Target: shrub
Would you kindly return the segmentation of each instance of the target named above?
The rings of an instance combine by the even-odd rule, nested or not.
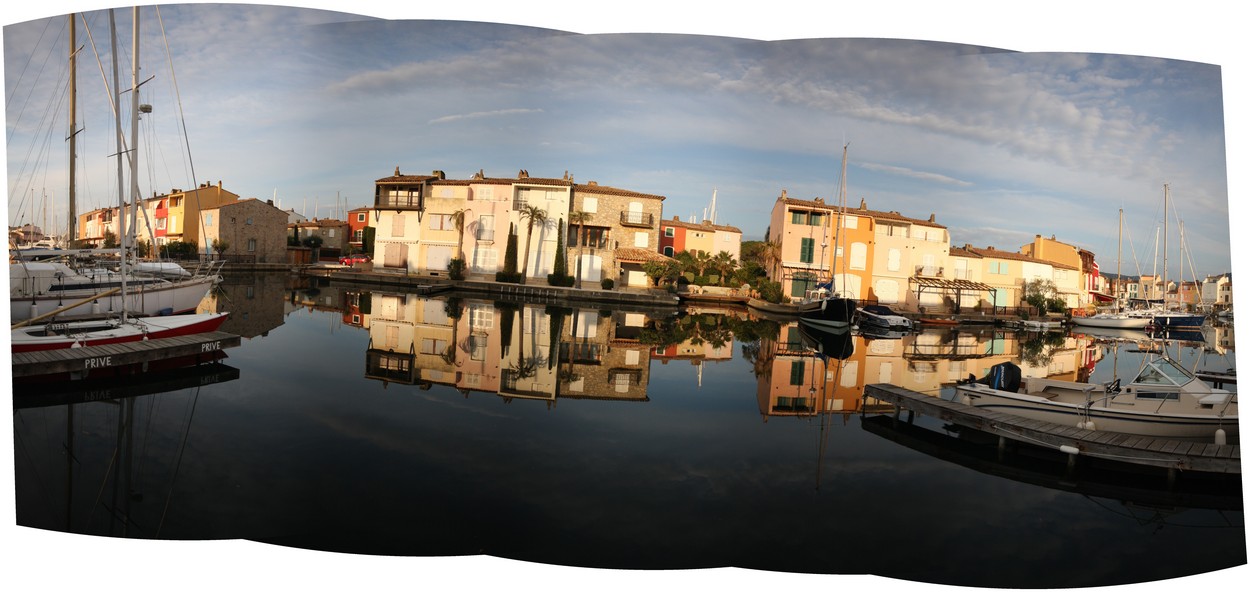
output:
[[[784,297],[782,288],[780,282],[768,281],[762,281],[759,288],[760,296],[763,300],[773,303],[780,303]]]
[[[466,263],[464,259],[460,258],[454,258],[448,261],[448,273],[450,278],[454,280],[463,280],[465,276]]]
[[[547,275],[547,281],[549,285],[553,286],[572,287],[575,282],[575,278],[571,276],[552,273]]]
[[[520,272],[516,272],[500,271],[495,274],[496,282],[520,284],[521,280],[521,276]]]
[[[603,278],[601,281],[601,287],[606,290],[611,290],[614,286],[614,280],[611,278]]]

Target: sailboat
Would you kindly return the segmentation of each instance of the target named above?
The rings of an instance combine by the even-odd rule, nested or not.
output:
[[[1090,316],[1072,316],[1072,322],[1078,326],[1115,329],[1142,329],[1151,322],[1151,317],[1130,312],[1120,311],[1118,296],[1113,312],[1100,313]],[[1117,254],[1117,278],[1120,278],[1120,261],[1122,253],[1123,209],[1119,210],[1119,221],[1120,237]]]
[[[831,280],[828,284],[821,284],[822,295],[814,301],[817,305],[800,313],[800,323],[816,329],[838,331],[848,330],[853,321],[858,302],[853,298],[845,297],[836,290],[835,282]],[[839,208],[838,219],[839,229],[845,222],[847,149],[848,145],[844,145],[843,150],[839,188]],[[835,234],[834,265],[831,266],[831,277],[837,277],[833,273],[836,266],[838,240],[840,232]]]
[[[124,296],[119,316],[98,320],[85,320],[62,322],[52,322],[41,325],[19,322],[11,328],[13,353],[81,347],[186,335],[217,330],[225,320],[228,313],[212,313],[133,318],[125,306],[127,299],[136,294],[130,290],[127,250],[134,237],[133,217],[131,231],[121,233],[122,254],[116,288],[104,291],[98,296],[111,298],[115,293]],[[131,96],[132,100],[132,147],[137,143],[139,31],[139,10],[136,6],[133,10],[134,26],[134,41]],[[130,158],[131,187],[136,208],[138,201],[137,158]],[[119,208],[125,208],[125,196],[119,193]],[[91,300],[89,297],[70,306],[75,308]],[[17,262],[24,268],[25,262]]]
[[[203,266],[194,273],[184,271],[176,274],[142,272],[131,262],[128,270],[79,265],[78,259],[104,253],[93,249],[78,250],[68,249],[56,259],[32,261],[15,251],[10,263],[10,322],[32,322],[54,317],[58,320],[74,320],[127,310],[142,316],[178,314],[194,311],[198,304],[222,278],[218,273],[220,265]],[[74,17],[72,13],[69,17],[70,42],[69,113],[71,124],[69,158],[69,212],[71,239],[75,226],[75,132],[73,126],[77,105],[77,95],[74,84],[77,49],[74,45]],[[81,305],[66,309],[66,303],[83,300],[121,286],[123,275],[129,280],[125,288],[88,301],[92,306]],[[137,123],[138,106],[136,101],[132,115]],[[121,249],[121,260],[129,256],[126,249]],[[119,188],[120,208],[126,207]],[[119,123],[117,132],[118,144],[122,143]],[[132,158],[132,178],[137,158]],[[162,271],[172,264],[160,264]],[[131,245],[135,227],[132,221]],[[138,191],[134,188],[136,206]]]
[[[1156,331],[1166,331],[1176,329],[1187,330],[1191,331],[1205,323],[1205,315],[1185,312],[1169,306],[1166,295],[1168,282],[1167,249],[1167,233],[1169,206],[1170,188],[1168,184],[1164,184],[1164,219],[1163,232],[1164,272],[1163,276],[1164,302],[1163,308],[1152,313],[1150,326]],[[1178,289],[1178,300],[1180,294]]]

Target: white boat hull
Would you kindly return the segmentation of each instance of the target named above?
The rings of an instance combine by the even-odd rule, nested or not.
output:
[[[1236,438],[1239,433],[1235,402],[1231,408],[1232,415],[1190,413],[1179,410],[1155,413],[1149,410],[1124,409],[1112,404],[1095,403],[1087,408],[1084,404],[1075,404],[1022,393],[1012,393],[994,389],[982,384],[963,384],[956,387],[959,399],[975,407],[1062,425],[1104,431],[1164,438],[1210,441],[1215,441],[1217,430],[1223,430],[1226,438]],[[1103,395],[1099,385],[1081,385],[1070,383],[1074,386],[1091,386],[1097,389],[1094,399],[1099,399]],[[1149,408],[1157,408],[1159,403],[1153,402]]]
[[[1092,315],[1094,316],[1082,317],[1074,316],[1071,320],[1075,325],[1087,327],[1119,329],[1144,329],[1151,321],[1151,317],[1145,317],[1129,315]]]
[[[153,316],[193,312],[216,283],[216,278],[205,276],[156,285],[129,288],[125,295],[118,293],[100,298],[95,301],[61,313],[57,318],[70,319],[105,313],[120,313],[124,308],[128,313],[144,316]],[[55,295],[22,296],[14,295],[10,298],[11,322],[16,323],[34,318],[95,294],[96,290],[70,291]]]

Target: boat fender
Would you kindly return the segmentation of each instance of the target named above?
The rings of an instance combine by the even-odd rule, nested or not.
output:
[[[1215,431],[1214,440],[1215,445],[1226,445],[1227,441],[1225,431],[1221,428]]]
[[[1059,450],[1064,453],[1071,455],[1077,455],[1081,451],[1077,447],[1069,445],[1059,445]]]
[[[1086,421],[1081,421],[1076,424],[1078,428],[1092,431],[1096,430],[1095,423],[1091,420]]]

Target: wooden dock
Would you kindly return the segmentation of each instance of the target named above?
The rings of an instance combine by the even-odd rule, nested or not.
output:
[[[209,332],[194,335],[103,345],[12,354],[12,375],[14,379],[59,374],[68,374],[72,377],[83,376],[90,372],[187,357],[202,357],[205,362],[219,359],[221,350],[240,345],[241,339],[238,335],[222,332]]]
[[[1005,413],[990,411],[924,394],[888,384],[866,385],[864,396],[894,405],[896,420],[901,410],[930,416],[958,425],[998,436],[1000,449],[1010,440],[1057,449],[1067,453],[1071,464],[1081,455],[1135,464],[1162,467],[1172,470],[1187,470],[1217,473],[1241,473],[1239,446],[1148,437],[1112,432],[1094,431],[1025,418]]]

